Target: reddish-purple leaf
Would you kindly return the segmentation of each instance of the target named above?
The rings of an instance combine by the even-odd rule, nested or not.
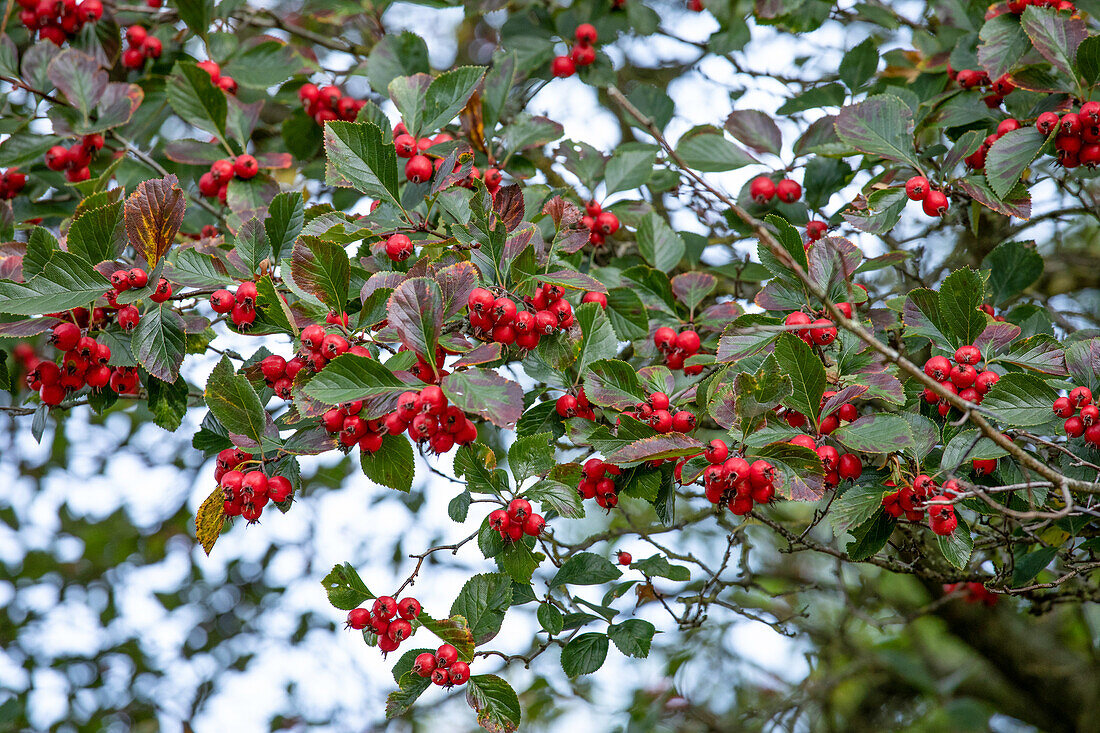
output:
[[[771,117],[762,112],[754,110],[736,110],[731,112],[725,123],[725,127],[735,139],[756,151],[776,155],[780,154],[782,146],[782,137],[780,131]]]
[[[694,309],[703,299],[713,291],[717,284],[717,278],[711,274],[697,271],[679,274],[672,278],[671,283],[672,290],[677,299],[690,309]]]
[[[45,333],[61,322],[60,319],[48,317],[37,317],[17,321],[0,323],[0,337],[13,338],[26,338]]]
[[[860,396],[868,390],[868,387],[863,385],[851,385],[841,389],[834,395],[826,400],[821,409],[821,415],[826,416],[830,414],[841,406]]]
[[[293,156],[289,153],[269,152],[258,153],[254,156],[260,168],[265,169],[286,169],[291,167],[293,163]]]
[[[557,229],[566,228],[579,223],[583,216],[583,212],[574,204],[564,199],[559,196],[555,196],[546,203],[542,210],[543,214],[551,217]]]
[[[139,184],[136,191],[125,200],[124,215],[126,233],[130,243],[152,270],[169,249],[182,223],[186,204],[183,192],[178,185],[178,180],[175,175],[170,174],[163,178],[146,180]]]
[[[455,371],[442,379],[441,386],[450,401],[465,412],[478,415],[499,427],[513,428],[523,411],[523,389],[518,383],[508,380],[491,370],[476,368],[463,371]]]
[[[499,220],[503,222],[507,231],[512,231],[517,228],[524,218],[524,203],[522,191],[518,185],[512,184],[499,189],[493,198],[493,210]]]
[[[408,278],[405,273],[390,271],[383,271],[371,275],[361,289],[361,299],[365,302],[370,295],[377,290],[384,288],[394,289]]]
[[[607,293],[607,287],[599,281],[589,276],[573,270],[562,269],[542,275],[539,279],[541,282],[560,285],[567,288],[583,291],[591,291],[603,293]]]
[[[478,274],[476,266],[472,262],[464,261],[444,268],[436,273],[434,277],[440,288],[444,304],[444,320],[448,319],[466,306],[470,294],[478,285]]]
[[[1006,347],[1021,334],[1021,328],[1015,324],[994,321],[988,324],[981,334],[974,340],[973,345],[977,346],[987,358],[998,353]]]
[[[527,224],[517,230],[506,240],[501,257],[503,262],[512,262],[528,247],[535,241],[541,241],[538,237],[538,228],[533,224]]]
[[[975,174],[956,182],[961,189],[974,200],[992,210],[1002,214],[1024,220],[1030,219],[1031,214],[1031,196],[1023,182],[1017,184],[1003,200],[999,199],[991,188],[983,175]]]
[[[554,247],[555,251],[571,254],[580,250],[589,242],[590,234],[590,230],[579,228],[564,228],[558,232],[554,240]]]
[[[750,461],[757,457],[766,460],[778,469],[780,477],[776,484],[776,491],[779,496],[798,501],[815,501],[821,498],[825,491],[823,483],[824,471],[820,460],[816,453],[808,448],[783,441],[767,444],[748,457]]]
[[[733,300],[722,303],[718,303],[707,307],[695,318],[695,327],[716,332],[722,332],[726,326],[742,314],[744,309]]]
[[[698,440],[682,433],[670,433],[654,436],[635,441],[614,451],[606,457],[607,462],[617,465],[631,464],[651,460],[681,457],[698,453],[703,450],[703,445]]]
[[[500,359],[503,351],[502,343],[494,342],[490,342],[481,344],[465,354],[456,361],[454,365],[455,368],[470,366],[492,362]]]
[[[397,287],[390,297],[387,310],[389,324],[396,329],[399,336],[404,345],[423,357],[428,362],[434,364],[435,352],[443,322],[443,297],[438,283],[428,278],[421,277],[406,280]]]

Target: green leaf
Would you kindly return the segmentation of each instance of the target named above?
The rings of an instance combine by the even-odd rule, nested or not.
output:
[[[1011,578],[1012,585],[1018,587],[1029,583],[1045,568],[1055,559],[1060,548],[1056,546],[1044,547],[1019,557],[1015,561]]]
[[[338,244],[310,236],[302,236],[297,239],[291,252],[290,267],[292,276],[296,284],[308,293],[316,297],[337,313],[344,312],[349,295],[350,275],[350,262],[346,251]]]
[[[26,253],[23,258],[23,279],[29,279],[41,274],[46,265],[55,254],[61,251],[59,243],[52,233],[40,226],[34,226],[28,238],[26,249]]]
[[[829,512],[829,517],[835,532],[841,533],[864,524],[882,507],[883,487],[877,485],[855,485],[850,487],[840,496],[834,500]]]
[[[584,509],[575,485],[571,486],[556,480],[543,480],[536,483],[525,492],[525,497],[530,500],[539,502],[545,510],[548,506],[562,516],[569,518],[578,518],[584,516]]]
[[[469,705],[476,712],[479,725],[491,733],[515,733],[521,723],[521,706],[517,695],[508,683],[495,674],[472,675],[467,683],[466,698]]]
[[[879,94],[868,98],[860,103],[842,108],[836,119],[835,126],[837,134],[844,143],[866,154],[906,164],[921,171],[913,146],[912,131],[913,117],[909,106],[895,95]]]
[[[619,146],[607,163],[604,175],[604,181],[607,196],[617,192],[637,189],[646,183],[652,173],[656,157],[656,150],[653,146],[627,143]]]
[[[597,303],[585,303],[576,308],[574,312],[576,323],[582,333],[579,351],[576,361],[576,369],[581,372],[596,361],[616,356],[618,349],[618,341],[609,321]]]
[[[454,460],[454,470],[456,475],[466,478],[468,489],[473,492],[499,494],[508,489],[509,485],[507,476],[503,470],[498,468],[495,453],[487,446],[480,443],[474,443],[460,447],[456,452]]]
[[[552,636],[560,634],[564,627],[564,619],[560,611],[554,606],[548,603],[540,603],[536,613],[539,624],[546,632]]]
[[[392,80],[398,77],[430,72],[430,67],[427,46],[423,39],[409,31],[403,31],[399,34],[389,33],[380,40],[371,51],[367,61],[367,74],[373,89],[380,90],[386,89]]]
[[[640,253],[646,261],[658,270],[667,272],[673,270],[685,254],[685,245],[682,239],[668,224],[664,219],[655,213],[650,213],[637,224],[636,239]]]
[[[877,413],[863,416],[852,422],[836,429],[830,436],[850,450],[867,453],[892,453],[915,449],[915,442],[908,421],[898,415],[883,413]]]
[[[709,172],[724,172],[759,163],[753,157],[717,132],[702,132],[695,134],[689,133],[681,137],[675,150],[688,167],[698,171]]]
[[[303,195],[299,192],[281,192],[272,200],[268,210],[268,215],[264,222],[264,227],[272,252],[273,261],[278,262],[282,257],[283,252],[290,249],[301,232],[304,224],[304,204]]]
[[[455,646],[459,654],[459,658],[465,661],[472,661],[475,646],[474,638],[466,619],[460,615],[453,615],[449,618],[443,619],[434,619],[423,611],[417,619],[423,626],[442,640]]]
[[[985,177],[990,187],[999,198],[1004,199],[1016,185],[1023,173],[1037,157],[1047,139],[1035,127],[1030,125],[1006,133],[996,140],[987,152],[985,167]]]
[[[622,572],[606,558],[589,552],[579,552],[569,557],[561,566],[550,583],[551,588],[561,585],[569,584],[578,585],[595,585],[611,581],[621,577]]]
[[[1033,242],[1006,242],[994,248],[985,258],[981,267],[990,270],[989,281],[994,305],[1001,306],[1018,296],[1042,275],[1044,267],[1043,258],[1037,251]]]
[[[641,572],[648,577],[661,577],[680,582],[686,582],[690,580],[690,571],[687,567],[670,564],[664,556],[658,554],[645,559],[631,563],[630,568]]]
[[[1100,393],[1100,338],[1091,338],[1093,339],[1075,341],[1066,347],[1065,356],[1066,367],[1073,377],[1076,384],[1089,387],[1094,395]]]
[[[1079,47],[1088,35],[1088,31],[1085,22],[1081,17],[1049,8],[1028,6],[1020,17],[1021,26],[1031,40],[1034,47],[1065,79],[1075,78],[1074,62]]]
[[[420,127],[423,132],[434,132],[454,119],[463,108],[481,81],[485,73],[485,67],[465,66],[455,68],[437,76],[428,87],[424,104],[423,121]]]
[[[410,671],[403,674],[399,682],[399,689],[388,695],[386,705],[386,715],[387,719],[403,715],[409,711],[419,696],[432,685],[430,677],[423,677]]]
[[[453,603],[450,612],[452,616],[457,615],[464,617],[469,625],[476,645],[480,645],[492,640],[500,630],[506,613],[512,602],[512,580],[502,573],[476,574],[466,582]]]
[[[375,597],[368,589],[353,566],[346,562],[334,566],[321,582],[325,590],[331,605],[340,610],[351,610],[360,606],[366,601]]]
[[[416,277],[404,281],[394,291],[389,300],[387,314],[389,325],[395,328],[404,345],[423,357],[429,363],[434,363],[434,357],[443,323],[443,297],[439,286],[434,280],[424,277]]]
[[[613,624],[608,627],[607,636],[624,655],[637,658],[644,658],[648,657],[652,640],[656,630],[652,623],[639,619],[629,619],[618,624]]]
[[[166,382],[174,383],[178,377],[185,351],[184,321],[166,302],[165,304],[155,304],[142,315],[132,337],[132,347],[135,358],[150,374]]]
[[[175,4],[180,18],[192,32],[205,38],[214,14],[214,0],[176,0]]]
[[[368,357],[345,353],[328,363],[324,369],[307,382],[303,388],[305,394],[325,404],[336,405],[361,399],[365,400],[390,395],[397,395],[411,388],[395,376],[387,367]],[[382,415],[371,414],[368,409],[368,415],[373,418]]]
[[[391,142],[387,142],[381,129],[371,122],[361,122],[331,121],[324,126],[324,140],[327,160],[326,183],[338,186],[350,186],[367,195],[380,200],[385,200],[400,207],[400,197],[398,186],[396,150]]]
[[[500,376],[496,371],[489,369],[471,368],[451,373],[444,377],[440,385],[451,403],[468,413],[479,415],[499,427],[513,428],[521,415],[523,407],[523,388],[517,383]]]
[[[408,493],[411,488],[415,474],[415,459],[412,446],[409,440],[403,435],[385,435],[381,446],[374,454],[360,449],[360,462],[364,474],[377,484]]]
[[[99,64],[94,57],[74,48],[69,48],[57,54],[48,65],[47,76],[57,89],[64,94],[66,100],[80,114],[81,121],[88,122],[89,114],[106,92],[109,80],[107,72],[101,69]]]
[[[0,282],[0,312],[18,315],[35,315],[65,310],[88,305],[101,296],[111,287],[109,281],[92,268],[86,259],[66,252],[56,252],[43,267],[42,273],[34,277],[28,283]]]
[[[259,445],[262,441],[267,423],[267,417],[260,399],[248,379],[244,375],[236,374],[228,357],[224,355],[212,371],[205,387],[204,398],[211,412],[230,433],[246,436]]]
[[[697,439],[682,433],[669,433],[644,438],[630,443],[615,450],[607,455],[607,461],[618,465],[633,464],[653,460],[662,460],[696,454],[703,450],[703,445]]]
[[[265,90],[269,87],[280,85],[298,70],[303,68],[298,57],[293,53],[285,42],[273,39],[269,36],[257,36],[262,40],[231,59],[222,67],[221,76],[230,76],[242,86],[258,90]],[[234,110],[231,106],[230,114],[231,118]]]
[[[1095,85],[1100,78],[1100,36],[1090,36],[1083,41],[1077,49],[1076,58],[1076,66],[1081,76],[1089,86]]]
[[[964,519],[956,514],[957,520],[957,526],[952,534],[946,536],[940,535],[936,536],[937,543],[946,560],[953,566],[960,569],[965,568],[969,562],[973,550],[974,542],[969,526]]]
[[[86,211],[74,220],[68,231],[67,240],[68,251],[83,258],[92,264],[115,259],[120,255],[127,243],[122,214],[122,202],[118,201],[101,207]]]
[[[995,413],[1009,426],[1024,426],[1041,425],[1051,421],[1052,417],[1051,407],[1058,394],[1049,384],[1037,376],[1020,372],[1012,372],[1002,375],[1000,379],[986,395],[981,405]]]
[[[180,61],[174,65],[166,88],[168,101],[175,113],[192,125],[217,137],[222,143],[226,144],[226,125],[228,105],[225,93],[212,82],[209,74],[188,61]]]
[[[748,459],[761,458],[768,461],[778,470],[781,477],[781,483],[777,482],[775,486],[778,495],[798,501],[816,501],[824,495],[823,479],[824,471],[820,459],[814,451],[806,447],[793,444],[785,440],[777,440],[753,451]]]
[[[534,435],[517,438],[509,448],[508,463],[517,486],[529,477],[544,475],[555,465],[553,440],[550,433],[542,433]]]
[[[1018,17],[1010,13],[1003,13],[986,21],[979,32],[980,44],[977,49],[977,58],[983,69],[995,80],[1014,69],[1031,47],[1031,42],[1021,26]]]
[[[516,582],[522,584],[530,584],[533,573],[543,556],[532,552],[531,548],[525,540],[507,544],[502,551],[495,558],[501,570]]]
[[[262,262],[272,260],[272,250],[264,229],[257,218],[251,218],[237,231],[234,248],[244,265],[247,273],[257,273]],[[296,275],[295,280],[302,284]]]
[[[427,91],[432,81],[431,76],[423,72],[408,76],[400,76],[393,79],[387,87],[389,95],[400,114],[401,119],[412,136],[419,137],[423,131],[422,124],[426,101]]]
[[[154,418],[154,423],[168,431],[173,432],[179,428],[188,409],[188,387],[186,380],[178,379],[173,383],[168,383],[150,375],[143,380],[148,397],[148,407]]]
[[[594,672],[600,669],[606,658],[609,646],[608,636],[600,633],[587,633],[578,636],[573,639],[562,649],[561,658],[562,667],[567,676],[573,677]]]
[[[982,274],[969,268],[963,268],[950,274],[942,283],[939,294],[939,311],[944,334],[950,339],[953,346],[972,344],[984,330],[987,324],[987,317],[979,308],[984,297],[985,283]]]
[[[647,397],[639,381],[637,373],[631,365],[623,361],[611,359],[593,361],[584,375],[584,383],[585,395],[593,404],[618,410],[631,409],[639,403],[645,401]]]
[[[879,49],[874,39],[869,37],[846,53],[839,64],[839,75],[842,82],[853,92],[859,90],[876,72],[880,55]]]
[[[820,407],[820,402],[826,386],[826,377],[823,364],[806,344],[792,333],[783,333],[776,340],[774,354],[780,369],[791,378],[792,390],[790,396],[784,399],[783,404],[798,411],[810,418],[816,426]]]
[[[846,546],[849,557],[854,561],[866,560],[875,554],[885,546],[896,525],[895,521],[880,508],[871,518],[851,531],[855,539]]]

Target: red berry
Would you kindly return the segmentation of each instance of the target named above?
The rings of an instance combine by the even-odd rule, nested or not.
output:
[[[657,348],[662,351],[669,351],[672,349],[677,337],[675,330],[666,326],[657,329],[654,334],[654,343]]]
[[[782,179],[776,187],[775,191],[778,198],[785,203],[793,203],[801,197],[802,191],[801,186],[796,182],[790,179]]]
[[[862,463],[858,456],[850,453],[846,453],[839,458],[837,469],[838,474],[841,478],[854,480],[859,478],[862,472]]]
[[[701,345],[699,334],[692,330],[687,330],[676,335],[675,342],[675,347],[689,355],[697,353]]]
[[[1079,407],[1093,403],[1092,402],[1093,396],[1090,389],[1082,386],[1083,387],[1077,387],[1070,391],[1069,396],[1070,402]]]
[[[436,654],[436,664],[438,668],[447,668],[458,661],[458,654],[457,650],[453,645],[445,643],[438,648]]]
[[[141,51],[142,55],[148,58],[159,58],[162,53],[162,42],[157,37],[148,36],[141,45]]]
[[[576,70],[576,66],[573,59],[569,56],[556,56],[551,63],[551,72],[553,76],[563,78],[572,76]]]
[[[597,292],[586,292],[584,296],[582,296],[581,302],[583,303],[594,302],[599,304],[602,309],[607,309],[607,297],[605,294]]]
[[[767,203],[776,193],[776,184],[769,178],[765,176],[759,176],[750,183],[750,197],[758,204],[762,205]]]
[[[370,618],[369,612],[363,608],[356,608],[349,611],[347,619],[347,626],[354,629],[359,630],[366,628]]]
[[[527,500],[520,498],[516,498],[509,503],[507,513],[511,522],[520,523],[524,522],[531,514],[532,508],[530,504]]]
[[[581,44],[592,45],[596,43],[598,37],[596,28],[592,24],[584,23],[577,26],[575,33],[576,41]]]
[[[923,201],[923,209],[926,214],[930,216],[942,216],[948,211],[948,200],[946,196],[942,191],[934,190],[930,190],[926,195]]]
[[[619,565],[626,566],[630,565],[632,561],[632,557],[631,554],[625,551],[617,551],[617,561]]]
[[[972,365],[981,361],[981,353],[979,349],[972,345],[965,345],[956,350],[954,357],[956,363],[962,365]]]
[[[545,527],[546,523],[545,519],[540,514],[531,514],[523,523],[523,533],[529,536],[536,537],[540,535]]]
[[[915,201],[923,201],[930,189],[929,181],[923,176],[913,176],[906,181],[905,188],[906,194],[909,199]]]
[[[406,178],[413,183],[421,183],[430,179],[433,171],[433,167],[429,158],[423,155],[418,154],[409,159],[405,167]]]
[[[924,366],[924,371],[926,375],[937,381],[942,382],[946,380],[950,377],[951,369],[951,365],[947,358],[942,356],[934,356],[927,361]]]
[[[397,603],[392,597],[386,596],[381,596],[376,599],[372,608],[373,615],[388,620],[393,618],[397,613]]]

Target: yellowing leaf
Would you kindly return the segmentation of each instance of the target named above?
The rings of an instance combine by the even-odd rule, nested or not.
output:
[[[154,268],[170,247],[181,225],[186,205],[183,192],[178,185],[178,179],[170,174],[163,178],[144,181],[126,200],[124,217],[126,233],[130,243],[146,261],[150,269]]]

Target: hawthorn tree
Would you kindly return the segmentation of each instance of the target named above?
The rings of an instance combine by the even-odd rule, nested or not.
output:
[[[211,461],[192,532],[208,555],[221,535],[272,522],[332,484],[302,470],[304,457],[340,452],[381,491],[410,492],[425,480],[452,485],[450,503],[417,508],[454,522],[449,536],[395,561],[387,586],[366,586],[352,557],[325,576],[322,590],[355,637],[394,663],[386,715],[413,718],[424,699],[460,692],[487,731],[515,730],[538,695],[513,691],[511,670],[553,668],[580,686],[613,655],[644,659],[662,636],[683,655],[738,615],[808,639],[827,674],[810,675],[796,702],[743,692],[738,705],[773,724],[896,725],[934,714],[904,699],[920,686],[895,669],[857,703],[835,690],[870,653],[881,628],[938,619],[989,679],[918,695],[979,702],[978,716],[1005,715],[1044,730],[1086,730],[1100,700],[1087,603],[1100,599],[1096,496],[1100,495],[1100,340],[1098,336],[1095,166],[1100,163],[1100,2],[865,4],[839,8],[821,0],[689,3],[685,8],[641,2],[465,4],[454,64],[433,70],[423,38],[388,28],[388,3],[253,6],[208,0],[122,5],[105,0],[8,2],[0,53],[5,108],[0,156],[0,333],[9,424],[38,438],[77,415],[129,413],[171,432],[202,413],[191,447]],[[621,143],[601,152],[533,108],[559,86],[565,95],[586,87],[621,130]],[[669,92],[713,63],[726,65],[733,112],[690,128]],[[731,721],[670,691],[641,693],[633,710],[718,727]],[[474,569],[449,607],[424,605],[415,595],[441,564],[459,556]],[[782,73],[762,69],[760,49],[819,38],[844,41],[838,53],[791,58]],[[525,652],[498,649],[493,640],[515,614],[533,615],[540,629]],[[740,94],[768,81],[784,89],[774,114],[740,104]],[[833,638],[837,608],[853,610],[862,636]],[[676,49],[675,58],[634,62],[638,42]],[[187,363],[216,354],[205,384],[189,381]],[[943,660],[921,660],[929,679],[947,675]]]

